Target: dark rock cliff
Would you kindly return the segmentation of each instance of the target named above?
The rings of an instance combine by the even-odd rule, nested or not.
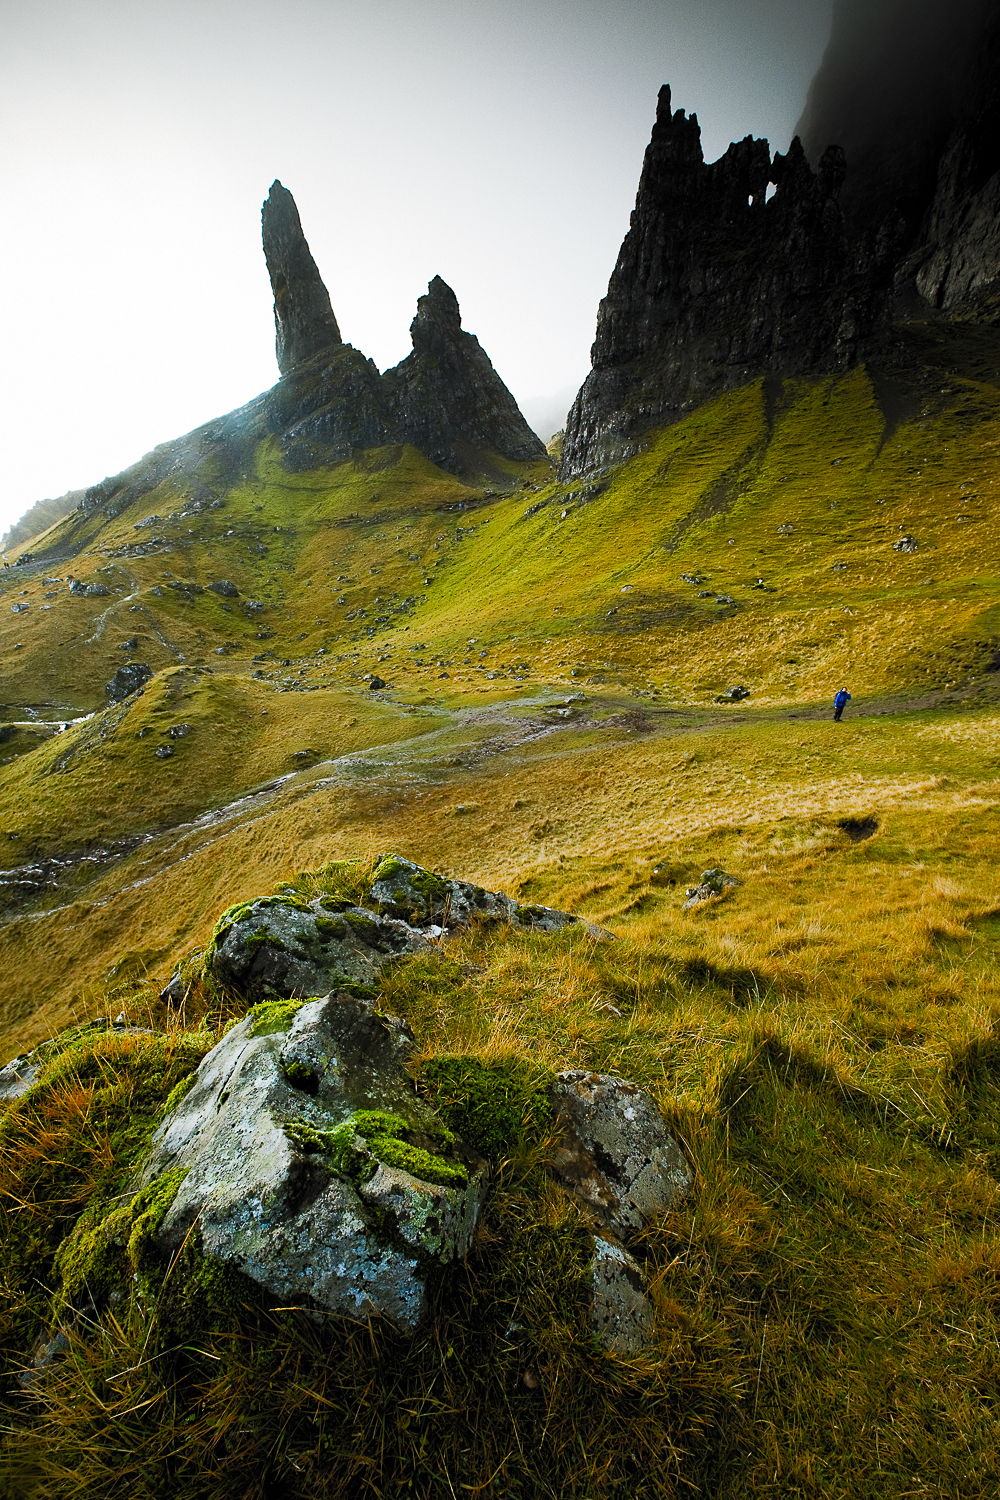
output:
[[[440,467],[459,473],[476,453],[495,453],[510,460],[525,461],[545,455],[544,445],[527,424],[514,399],[498,375],[476,337],[462,330],[459,305],[454,293],[440,277],[435,277],[420,300],[410,330],[414,350],[403,362],[383,375],[383,383],[391,416],[401,440],[412,443]]]
[[[771,156],[767,141],[746,137],[714,164],[704,163],[697,117],[671,111],[669,87],[660,90],[656,122],[644,162],[630,227],[599,311],[591,371],[569,413],[559,473],[568,478],[618,462],[637,450],[643,433],[669,421],[705,397],[766,372],[807,374],[848,368],[863,359],[884,333],[889,315],[893,263],[889,245],[875,237],[851,246],[837,199],[845,172],[842,152],[831,147],[813,173],[797,138],[786,155]]]
[[[262,235],[264,252],[274,297],[277,363],[281,373],[286,374],[300,363],[341,344],[341,336],[328,294],[305,239],[295,201],[291,193],[276,179],[262,208]]]

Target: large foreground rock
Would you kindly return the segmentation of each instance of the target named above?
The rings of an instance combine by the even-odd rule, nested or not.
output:
[[[179,1167],[187,1172],[157,1233],[157,1244],[172,1255],[197,1224],[203,1252],[238,1269],[283,1302],[306,1301],[314,1310],[360,1319],[380,1314],[402,1330],[414,1329],[425,1309],[425,1277],[429,1266],[466,1255],[486,1188],[486,1165],[452,1136],[418,1095],[402,1063],[410,1040],[405,1030],[375,1015],[366,1004],[340,992],[302,1005],[273,1005],[241,1022],[203,1059],[191,1090],[157,1130],[143,1181]]]

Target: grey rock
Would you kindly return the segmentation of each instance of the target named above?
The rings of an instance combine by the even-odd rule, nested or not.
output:
[[[750,696],[750,690],[741,685],[737,685],[730,688],[723,693],[716,696],[715,701],[720,703],[729,702],[739,702]]]
[[[877,347],[889,326],[894,265],[892,241],[855,242],[847,234],[837,198],[846,169],[842,150],[827,148],[814,173],[797,137],[785,155],[771,155],[767,141],[746,137],[711,165],[704,161],[697,118],[671,109],[670,89],[660,89],[656,120],[643,165],[634,212],[599,313],[590,372],[568,415],[559,472],[563,481],[616,464],[642,448],[645,433],[683,415],[699,401],[765,373],[776,377],[850,369]]]
[[[332,994],[258,1023],[252,1014],[232,1029],[202,1061],[190,1091],[156,1131],[143,1182],[179,1166],[187,1172],[158,1231],[157,1242],[166,1254],[174,1253],[196,1224],[203,1252],[236,1268],[284,1303],[303,1300],[317,1314],[335,1314],[361,1320],[378,1314],[403,1331],[415,1329],[426,1309],[424,1277],[429,1262],[449,1263],[467,1254],[487,1184],[487,1166],[452,1137],[417,1093],[403,1065],[410,1041],[406,1033],[346,994]],[[401,1165],[399,1143],[427,1154]],[[390,1118],[380,1131],[364,1115],[372,1110]],[[413,1175],[419,1167],[436,1181]]]
[[[711,868],[703,872],[698,886],[686,888],[686,899],[681,910],[688,909],[725,894],[729,890],[737,888],[741,883],[738,878],[728,874],[720,868]]]
[[[82,596],[86,594],[87,589],[80,579],[72,579],[69,586],[70,593]]]
[[[208,590],[226,598],[234,598],[239,597],[239,591],[235,585],[229,580],[217,580],[208,585]]]
[[[154,753],[156,757],[162,760],[172,757],[175,754],[173,746],[164,744],[157,747]]]
[[[893,543],[893,550],[902,553],[913,553],[920,549],[916,538],[911,535],[905,535]]]
[[[145,663],[127,663],[117,669],[113,678],[105,684],[105,692],[113,704],[121,702],[144,685],[153,675],[152,667]]]
[[[544,906],[523,906],[504,893],[491,892],[471,883],[436,875],[396,855],[387,855],[375,869],[370,897],[377,909],[417,925],[433,924],[446,931],[466,928],[474,921],[500,921],[551,932],[577,923],[579,918]]]
[[[26,1093],[41,1072],[41,1064],[33,1059],[34,1054],[26,1054],[13,1059],[0,1070],[0,1100],[12,1100]]]
[[[590,1269],[592,1296],[589,1325],[602,1346],[624,1357],[634,1356],[648,1342],[653,1332],[653,1312],[646,1294],[644,1277],[640,1265],[616,1241],[595,1235],[593,1258]]]
[[[184,738],[192,732],[192,725],[185,723],[180,723],[169,727],[167,731],[170,738],[174,740]]]
[[[369,690],[373,692],[382,690],[387,687],[386,681],[377,675],[373,675],[368,683]]]
[[[207,967],[217,980],[243,992],[296,996],[325,994],[347,980],[357,984],[374,984],[382,967],[395,956],[433,950],[427,938],[405,922],[320,896],[308,904],[273,896],[232,910],[220,923],[206,956]]]
[[[550,1093],[561,1139],[550,1164],[556,1178],[613,1234],[624,1238],[637,1231],[654,1215],[672,1207],[687,1194],[693,1184],[693,1173],[651,1098],[630,1081],[581,1069],[559,1073]]]
[[[110,593],[109,589],[104,583],[96,582],[86,586],[84,592],[87,597],[108,597]]]
[[[138,645],[138,637],[131,637],[120,643],[118,649],[127,651],[131,651],[136,649]]]

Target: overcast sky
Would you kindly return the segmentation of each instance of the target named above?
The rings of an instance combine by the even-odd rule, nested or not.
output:
[[[275,176],[291,190],[345,338],[385,368],[405,357],[417,297],[436,273],[455,289],[464,319],[532,420],[548,426],[537,398],[558,397],[551,411],[564,411],[587,370],[597,311],[627,226],[660,83],[671,83],[674,105],[698,113],[709,160],[749,132],[785,150],[829,33],[832,0],[0,0],[0,269],[7,306],[0,366],[0,422],[4,428],[0,531],[37,499],[94,483],[164,441],[244,402],[276,381],[270,289],[260,245],[260,205]]]

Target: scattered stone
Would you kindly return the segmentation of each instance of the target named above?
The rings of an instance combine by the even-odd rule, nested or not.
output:
[[[735,702],[741,701],[750,696],[750,690],[744,686],[738,685],[730,688],[723,693],[717,696],[714,701],[718,703]]]
[[[113,703],[122,702],[152,678],[153,672],[149,664],[132,662],[119,667],[111,680],[105,684],[105,693]]]
[[[218,580],[208,584],[208,589],[216,594],[226,598],[235,598],[239,597],[239,591],[233,583],[228,580]]]
[[[687,1194],[693,1183],[692,1171],[651,1098],[630,1081],[584,1070],[571,1070],[559,1073],[550,1093],[561,1141],[550,1163],[555,1176],[594,1216],[605,1229],[624,1238],[640,1230],[653,1215],[667,1210]]]
[[[86,597],[104,597],[109,596],[110,592],[109,588],[104,583],[96,582],[86,586],[84,592]]]
[[[33,1061],[34,1053],[19,1055],[0,1070],[0,1100],[13,1100],[25,1094],[41,1072],[41,1062]]]
[[[119,651],[134,651],[139,643],[139,637],[136,635],[130,635],[127,641],[118,641],[118,647]]]
[[[173,756],[175,752],[173,746],[169,745],[161,745],[156,748],[155,753],[156,757],[160,759],[165,759]]]
[[[369,690],[373,692],[379,691],[385,689],[388,685],[386,681],[377,675],[373,675],[369,682]]]
[[[623,1357],[635,1356],[650,1339],[654,1326],[652,1308],[646,1295],[643,1275],[639,1264],[617,1243],[598,1235],[594,1239],[594,1254],[590,1269],[592,1296],[590,1312],[590,1327],[602,1346]]]
[[[918,544],[917,539],[913,536],[908,534],[903,536],[893,543],[893,550],[902,553],[915,553],[918,549]]]
[[[736,604],[736,600],[731,596],[724,594],[716,595],[715,603],[727,606]]]
[[[27,603],[18,602],[11,606],[11,612],[16,613],[27,612],[31,606]]]
[[[728,874],[719,868],[712,868],[703,872],[698,886],[686,888],[686,898],[681,910],[686,910],[711,899],[723,896],[728,890],[736,888],[742,883],[739,879]]]
[[[171,739],[177,740],[185,737],[192,732],[192,725],[185,723],[181,723],[169,727],[167,732]]]
[[[695,596],[700,599],[705,599],[713,597],[713,592],[710,590],[702,590]]]
[[[69,585],[69,590],[73,595],[86,595],[86,587],[79,579],[71,579]]]
[[[705,582],[703,576],[697,573],[690,574],[686,573],[681,575],[681,580],[694,586],[698,586]]]
[[[487,1165],[453,1136],[417,1094],[403,1063],[412,1039],[400,1024],[375,1015],[367,1005],[342,992],[299,1006],[264,1006],[234,1027],[202,1061],[191,1089],[156,1131],[143,1182],[179,1168],[186,1173],[156,1235],[159,1249],[173,1255],[196,1223],[204,1253],[237,1269],[283,1302],[308,1298],[318,1315],[336,1314],[359,1320],[382,1315],[405,1333],[415,1328],[427,1309],[424,1279],[429,1261],[446,1264],[467,1254],[487,1185]]]

